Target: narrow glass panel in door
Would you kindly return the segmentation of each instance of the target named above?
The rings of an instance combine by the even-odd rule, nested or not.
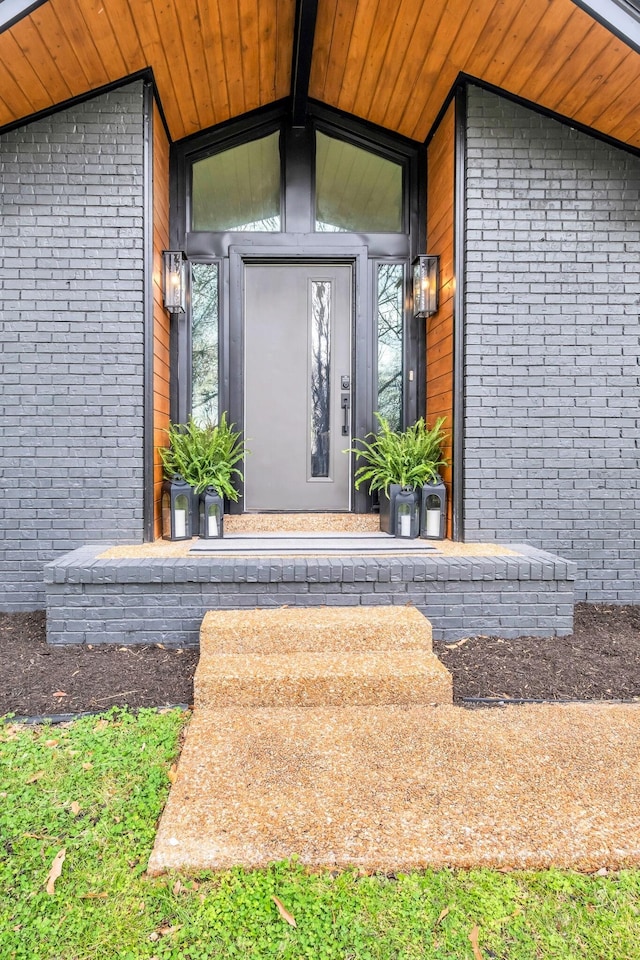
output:
[[[348,510],[350,506],[350,455],[344,452],[350,445],[351,391],[351,300],[352,270],[348,264],[247,264],[245,274],[245,434],[250,452],[245,461],[245,510]]]

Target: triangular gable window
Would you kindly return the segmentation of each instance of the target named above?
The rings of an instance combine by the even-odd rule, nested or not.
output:
[[[192,168],[192,229],[196,231],[229,231],[272,232],[281,230],[280,207],[280,166],[279,131],[268,136],[233,147],[195,162]]]
[[[398,233],[403,231],[403,166],[348,142],[317,132],[316,137],[316,231],[330,231],[366,233]]]

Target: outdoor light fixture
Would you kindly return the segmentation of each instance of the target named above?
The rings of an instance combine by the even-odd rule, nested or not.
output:
[[[442,480],[438,479],[436,483],[424,484],[422,490],[420,537],[427,539],[437,539],[441,540],[445,538],[446,512],[446,488]]]
[[[416,539],[420,530],[420,515],[419,492],[405,486],[397,495],[395,501],[395,537]]]
[[[163,256],[164,265],[163,286],[163,297],[165,309],[172,314],[186,312],[186,257],[182,251],[164,251]]]
[[[428,318],[437,312],[439,300],[439,256],[425,255],[419,255],[413,262],[413,310],[415,318]]]
[[[173,478],[164,482],[162,488],[162,517],[163,539],[170,540],[181,540],[190,539],[192,535],[191,522],[192,491],[190,486],[183,478],[176,474]]]
[[[204,539],[223,538],[224,515],[223,501],[216,491],[213,487],[208,487],[200,494],[199,507],[199,536]]]

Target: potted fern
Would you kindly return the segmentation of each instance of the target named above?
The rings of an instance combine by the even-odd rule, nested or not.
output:
[[[401,490],[419,491],[426,484],[439,482],[439,468],[448,464],[442,455],[442,448],[447,436],[443,429],[444,417],[438,418],[431,428],[427,427],[424,418],[402,431],[393,430],[385,418],[376,413],[379,429],[377,433],[371,433],[363,440],[356,440],[357,447],[353,450],[363,462],[355,472],[356,488],[368,481],[370,493],[378,492],[380,504],[380,527],[385,532],[394,534],[394,515],[393,506],[395,498]]]
[[[167,431],[169,446],[158,448],[166,480],[163,490],[163,530],[166,538],[169,530],[175,531],[175,524],[170,524],[170,517],[165,524],[164,493],[170,494],[170,484],[185,481],[192,490],[189,528],[192,534],[198,532],[202,535],[207,535],[200,512],[201,495],[210,496],[213,490],[222,502],[224,498],[236,502],[239,496],[235,483],[243,480],[243,474],[238,465],[243,459],[246,451],[240,433],[234,429],[234,425],[227,422],[226,413],[223,413],[218,423],[201,426],[191,419],[185,424],[171,424]],[[168,539],[177,539],[172,534]]]

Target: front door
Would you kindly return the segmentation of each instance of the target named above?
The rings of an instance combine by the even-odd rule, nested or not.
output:
[[[347,511],[350,507],[350,456],[345,450],[350,447],[351,399],[351,333],[352,267],[345,264],[307,263],[299,264],[246,264],[245,271],[244,330],[245,354],[245,431],[246,442],[244,510]]]

